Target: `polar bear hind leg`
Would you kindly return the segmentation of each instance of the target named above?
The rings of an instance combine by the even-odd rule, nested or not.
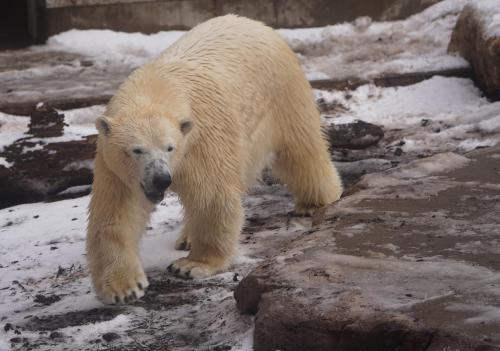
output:
[[[286,123],[281,123],[280,128],[282,133],[281,142],[277,147],[276,158],[272,167],[273,174],[283,182],[293,194],[295,199],[295,212],[300,215],[312,215],[315,210],[338,200],[342,193],[342,184],[338,173],[330,158],[328,150],[328,144],[321,130],[319,114],[314,107],[308,111],[297,109],[299,112],[289,117]]]

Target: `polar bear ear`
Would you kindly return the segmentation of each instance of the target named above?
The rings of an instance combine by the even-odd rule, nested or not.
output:
[[[191,130],[193,126],[193,122],[190,120],[182,120],[180,124],[180,129],[183,135],[184,135],[188,134]]]
[[[105,116],[101,116],[99,117],[98,117],[95,123],[97,130],[102,134],[106,136],[108,136],[111,132],[111,125],[107,117]]]

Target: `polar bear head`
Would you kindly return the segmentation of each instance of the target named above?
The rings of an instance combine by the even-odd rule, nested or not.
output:
[[[104,160],[109,168],[129,187],[142,192],[150,202],[157,203],[163,199],[165,192],[175,177],[175,171],[184,154],[188,136],[193,126],[190,110],[187,100],[173,89],[157,86],[154,81],[144,82],[142,86],[136,80],[135,84],[124,85],[110,103],[104,116],[99,117],[95,123],[99,133],[98,152],[102,152]]]

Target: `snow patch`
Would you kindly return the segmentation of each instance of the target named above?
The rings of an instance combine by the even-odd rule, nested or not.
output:
[[[72,195],[82,194],[81,193],[90,191],[92,187],[91,185],[79,185],[81,186],[76,186],[70,187],[56,194],[59,196]]]
[[[471,2],[470,6],[479,14],[484,30],[484,35],[487,37],[500,37],[500,0],[482,0],[478,1]]]
[[[463,149],[465,151],[471,151],[475,149],[489,147],[497,145],[499,141],[496,139],[488,138],[490,139],[469,139],[462,141],[458,144],[459,148]]]
[[[252,351],[254,350],[253,345],[253,340],[254,328],[251,328],[243,335],[241,340],[237,341],[236,345],[232,348],[231,349],[231,350],[238,351]]]
[[[392,173],[395,177],[403,179],[412,179],[426,177],[430,175],[450,172],[457,169],[462,168],[469,164],[472,161],[468,158],[454,153],[442,153],[420,160],[414,161],[402,167],[398,170],[393,171]]]
[[[25,154],[27,153],[36,151],[41,150],[43,149],[43,145],[42,143],[38,143],[32,146],[23,146],[22,153]]]
[[[333,111],[334,115],[325,119],[325,124],[338,124],[351,123],[360,120],[382,126],[385,131],[399,130],[404,144],[400,146],[404,152],[414,152],[438,150],[443,151],[470,151],[477,147],[494,146],[500,142],[500,136],[496,132],[500,126],[500,102],[492,103],[487,100],[469,79],[457,78],[448,78],[437,76],[411,86],[384,88],[370,84],[364,85],[347,94],[341,91],[315,91],[317,98],[323,98],[326,104],[340,107]],[[485,134],[489,134],[485,139]]]
[[[80,30],[74,29],[50,37],[47,43],[48,49],[55,50],[62,50],[111,61],[128,61],[136,65],[140,65],[144,63],[148,60],[159,55],[162,51],[181,37],[186,32],[182,31],[176,31],[160,32],[153,34],[131,33],[117,32],[109,30]]]
[[[94,160],[92,159],[88,159],[90,160],[79,161],[73,162],[66,165],[63,169],[65,171],[75,170],[86,169],[91,169],[91,171],[94,167]]]
[[[459,78],[447,78],[438,76],[410,86],[383,88],[370,84],[364,85],[351,92],[347,99],[345,93],[340,91],[324,92],[316,92],[328,102],[347,106],[349,111],[333,120],[335,124],[350,123],[357,119],[376,124],[381,124],[390,128],[401,128],[420,121],[424,118],[445,117],[452,114],[456,118],[458,114],[477,109],[489,103],[475,86],[471,80]]]
[[[471,324],[484,324],[488,323],[496,322],[500,321],[500,308],[495,306],[487,305],[483,305],[475,304],[477,305],[456,304],[452,304],[446,308],[448,310],[453,311],[473,313],[477,314],[476,316],[467,318],[464,323]]]
[[[129,326],[131,322],[129,318],[122,314],[120,314],[113,319],[106,321],[89,324],[82,326],[69,327],[61,329],[60,330],[63,334],[72,336],[73,345],[82,345],[87,346],[90,340],[94,340],[101,337],[104,333],[112,332],[117,333],[126,330]]]
[[[0,157],[0,167],[9,168],[13,166],[13,163],[12,162],[8,162],[5,157]]]
[[[104,114],[106,107],[105,105],[96,105],[88,107],[61,111],[57,112],[64,114],[64,121],[70,125],[94,125],[95,121],[100,115]]]
[[[452,153],[443,153],[422,159],[413,161],[405,165],[383,172],[364,175],[359,184],[365,188],[372,189],[362,197],[368,199],[368,198],[375,199],[379,197],[386,198],[393,196],[403,199],[418,199],[427,198],[453,186],[453,183],[440,183],[437,175],[449,172],[464,167],[472,161],[464,156]],[[426,182],[427,186],[425,191],[417,190],[413,185],[415,180],[426,176]],[[405,190],[398,190],[397,194],[388,193],[388,189],[400,185],[405,186]],[[361,199],[354,197],[351,199],[347,199],[346,202],[358,203]]]
[[[490,132],[497,132],[500,128],[500,113],[498,116],[488,119],[481,121],[478,123],[478,127],[483,131]]]
[[[105,112],[105,105],[97,105],[93,106],[63,111],[58,111],[64,114],[64,119],[66,124],[63,137],[60,137],[60,140],[64,141],[81,139],[89,135],[97,134],[97,130],[95,126],[95,120]]]
[[[368,79],[385,74],[468,67],[468,63],[462,58],[447,54],[447,47],[454,27],[459,14],[467,2],[466,0],[445,0],[405,20],[392,22],[372,22],[365,18],[360,18],[352,23],[344,23],[325,27],[293,30],[288,29],[279,31],[294,50],[298,52],[306,72],[321,72],[322,76],[328,76],[334,79],[343,79],[355,77]]]
[[[2,152],[5,146],[7,146],[11,144],[15,141],[25,136],[28,131],[28,125],[30,121],[29,117],[11,115],[0,112],[0,152]]]

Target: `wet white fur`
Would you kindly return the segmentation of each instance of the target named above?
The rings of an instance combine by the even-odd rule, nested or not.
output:
[[[182,276],[205,277],[225,269],[235,254],[244,216],[240,198],[274,154],[273,172],[294,194],[297,212],[307,212],[338,200],[342,191],[340,179],[330,159],[326,141],[321,131],[320,118],[311,89],[294,54],[278,33],[258,22],[231,15],[210,20],[194,28],[168,49],[157,59],[134,72],[121,87],[108,106],[106,114],[97,124],[100,130],[88,230],[87,252],[94,285],[98,294],[106,301],[142,293],[137,287],[138,281],[144,287],[147,283],[138,255],[137,247],[153,206],[147,200],[138,185],[142,178],[140,162],[129,154],[132,147],[139,146],[152,153],[158,152],[169,142],[176,147],[169,155],[168,164],[173,176],[173,182],[170,189],[178,194],[185,209],[185,223],[180,242],[189,242],[191,250],[188,256],[173,263],[173,271]],[[194,126],[190,132],[183,134],[180,130],[181,122],[191,120]],[[110,131],[107,136],[100,123],[109,123]]]

